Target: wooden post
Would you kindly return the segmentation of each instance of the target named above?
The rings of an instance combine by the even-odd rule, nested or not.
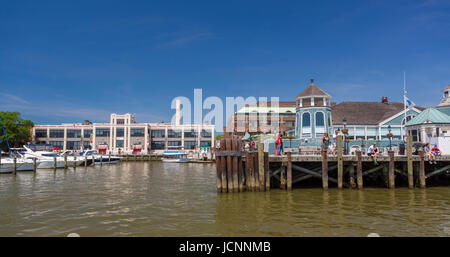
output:
[[[238,156],[233,156],[232,159],[232,167],[233,185],[233,191],[235,192],[239,192],[238,170],[239,169],[238,164]],[[233,152],[237,152],[238,150],[238,140],[235,138],[233,138],[231,142],[232,144],[232,150]]]
[[[92,165],[95,166],[95,159],[93,155],[92,158]]]
[[[362,189],[363,187],[362,167],[362,160],[361,151],[357,150],[356,149],[357,161],[357,179],[358,189]]]
[[[100,164],[102,167],[102,163],[103,157],[101,154],[100,159]]]
[[[394,189],[395,187],[395,166],[394,157],[394,153],[393,151],[389,151],[388,154],[390,159],[389,160],[389,173],[388,178],[389,176],[389,182],[388,184],[390,189]]]
[[[292,190],[292,167],[291,152],[287,152],[287,157],[288,161],[287,166],[287,190]]]
[[[57,167],[57,164],[56,157],[53,157],[54,163],[54,169],[58,168]]]
[[[258,154],[259,153],[255,152],[251,154],[253,154],[254,165],[253,163],[253,171],[254,175],[253,177],[254,181],[254,185],[255,191],[260,191],[260,187],[259,172],[259,167]]]
[[[284,190],[286,189],[286,181],[285,179],[286,167],[284,166],[281,167],[280,178],[280,188]]]
[[[221,172],[222,180],[221,178],[222,184],[222,192],[225,193],[227,192],[227,187],[228,187],[227,183],[226,164],[226,157],[224,156],[220,156],[221,170]],[[221,139],[220,144],[220,151],[224,151],[226,148],[226,144],[224,139]]]
[[[246,161],[247,166],[248,164],[248,172],[247,183],[247,187],[249,190],[250,191],[254,191],[254,178],[253,165],[254,163],[253,158],[253,154],[249,152],[247,152]]]
[[[258,149],[258,167],[259,187],[260,185],[259,189],[260,191],[264,191],[265,189],[265,184],[264,165],[264,145],[261,141],[261,138],[259,138]]]
[[[73,167],[76,168],[77,164],[77,156],[74,156],[74,162]]]
[[[342,140],[342,136],[340,135],[338,135],[337,140],[337,153],[338,171],[338,179],[337,177],[338,183],[338,189],[342,189],[343,179],[343,153]]]
[[[414,188],[413,173],[413,169],[412,150],[412,138],[413,137],[409,136],[407,138],[407,153],[408,171],[408,186],[411,190],[412,189]]]
[[[222,169],[221,164],[221,160],[220,158],[216,158],[216,164],[217,186],[217,192],[222,192],[222,175],[221,173]]]
[[[420,179],[420,188],[424,188],[426,187],[425,172],[424,156],[424,152],[421,150],[419,151],[420,161],[419,177]]]
[[[17,168],[17,160],[16,156],[14,156],[13,161],[13,173],[16,174]]]
[[[238,170],[239,187],[239,191],[242,192],[243,192],[244,188],[244,181],[245,177],[244,174],[244,170],[242,158],[241,146],[241,141],[239,141],[238,147],[238,151],[240,151],[241,152],[241,156],[239,157]]]
[[[68,168],[67,161],[67,155],[65,155],[64,158],[64,169],[67,169]]]
[[[33,158],[33,172],[36,172],[37,168],[37,166],[36,159],[38,158]]]
[[[109,153],[108,158],[108,164],[112,163],[111,162],[111,153]]]
[[[264,152],[264,165],[265,179],[265,183],[266,191],[270,191],[270,177],[269,160],[269,153]]]
[[[84,160],[84,166],[87,167],[87,156],[83,156],[85,157]]]
[[[351,164],[349,167],[349,188],[355,188],[354,174],[355,168],[354,164]]]
[[[327,155],[327,151],[325,150],[326,151],[322,151],[322,181],[323,189],[328,189],[328,164]]]
[[[226,158],[227,158],[227,173],[228,191],[229,193],[233,192],[234,188],[233,187],[233,183],[232,164],[232,158],[229,154]],[[232,145],[231,147],[232,142],[230,138],[228,138],[224,141],[226,141],[226,151],[231,151],[232,149]]]

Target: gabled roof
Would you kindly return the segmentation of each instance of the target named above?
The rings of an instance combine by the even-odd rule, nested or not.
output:
[[[343,125],[343,120],[345,117],[347,121],[347,125],[377,125],[383,121],[391,117],[404,111],[404,103],[394,102],[383,103],[381,102],[342,102],[333,107],[332,108],[332,117],[334,125]],[[415,106],[419,111],[423,108]]]
[[[450,116],[432,107],[429,107],[423,111],[418,115],[414,118],[406,123],[406,126],[411,126],[416,125],[433,123],[434,124],[450,124]]]
[[[303,92],[301,92],[295,99],[300,98],[312,96],[316,96],[321,97],[321,96],[329,98],[331,98],[331,96],[323,90],[321,89],[312,82],[311,83]]]

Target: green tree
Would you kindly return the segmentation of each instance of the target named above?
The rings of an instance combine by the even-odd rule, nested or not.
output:
[[[224,138],[224,135],[222,134],[218,135],[217,134],[215,138],[217,139],[215,140],[220,140]]]
[[[33,122],[29,120],[25,120],[21,118],[19,112],[0,112],[0,117],[3,123],[4,128],[10,145],[10,147],[17,147],[21,146],[27,142],[27,141],[31,141],[31,130],[34,126]],[[2,128],[0,131],[0,140],[1,138],[0,148],[4,151],[8,151],[7,142]]]

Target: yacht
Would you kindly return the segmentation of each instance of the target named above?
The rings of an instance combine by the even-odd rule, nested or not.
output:
[[[54,162],[56,157],[56,168],[64,168],[64,158],[60,156],[56,153],[47,151],[34,151],[29,148],[26,146],[24,146],[25,151],[20,154],[26,159],[31,160],[31,163],[35,157],[36,159],[37,157],[38,165],[37,163],[37,168],[41,169],[42,168],[54,168]],[[67,166],[70,166],[69,160],[68,162]],[[73,165],[73,161],[71,164]]]
[[[165,151],[163,154],[162,161],[165,162],[189,162],[188,158],[187,157],[187,153],[185,153],[178,151]]]
[[[60,156],[64,158],[66,155],[67,161],[67,165],[70,167],[76,165],[74,166],[79,166],[84,165],[84,158],[80,157],[70,153],[70,151],[66,151],[60,154]]]
[[[16,171],[32,171],[33,169],[33,160],[22,158],[16,158]],[[0,162],[0,173],[10,173],[14,171],[14,159],[9,157],[7,158],[3,158],[3,156]],[[37,160],[36,165],[38,165],[38,161]]]
[[[87,156],[88,162],[90,159],[92,163],[92,155],[94,158],[94,163],[95,165],[99,165],[100,163],[109,164],[107,163],[113,164],[117,164],[120,160],[121,158],[117,156],[101,155],[95,150],[86,150],[79,153],[84,163],[84,156]]]

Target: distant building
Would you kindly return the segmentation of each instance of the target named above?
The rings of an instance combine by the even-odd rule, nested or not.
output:
[[[422,112],[413,119],[409,121],[406,125],[409,135],[411,135],[413,143],[414,142],[428,143],[432,141],[432,138],[438,138],[444,136],[450,136],[450,116],[439,110],[432,107],[429,107]]]
[[[128,114],[110,114],[110,123],[93,123],[86,121],[83,123],[66,123],[59,125],[35,125],[32,135],[34,143],[46,143],[63,150],[74,150],[95,149],[104,154],[109,153],[116,154],[120,153],[135,154],[141,153],[146,154],[161,154],[163,151],[172,149],[193,150],[203,145],[214,146],[214,126],[206,124],[175,125],[163,123],[136,123],[134,115]]]

